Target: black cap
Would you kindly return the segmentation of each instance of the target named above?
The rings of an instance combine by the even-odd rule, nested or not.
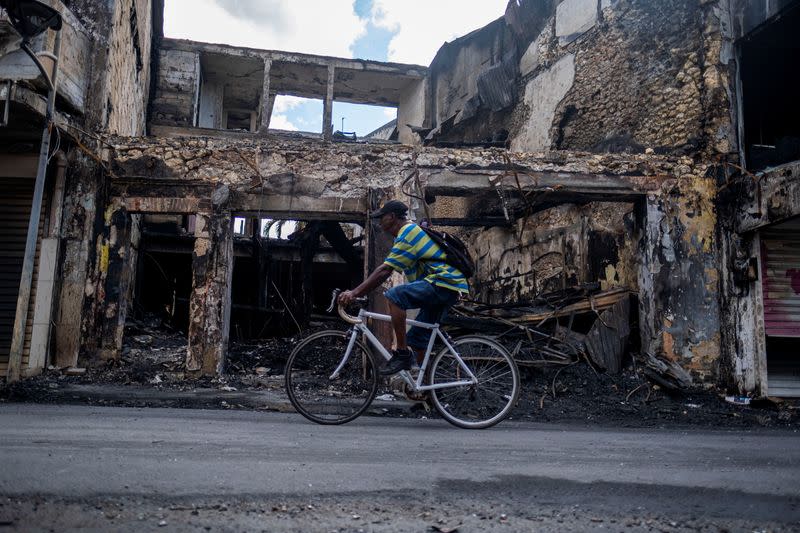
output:
[[[388,213],[393,213],[402,218],[406,217],[408,210],[408,206],[402,202],[397,200],[390,200],[384,204],[381,208],[371,213],[369,218],[378,218]]]

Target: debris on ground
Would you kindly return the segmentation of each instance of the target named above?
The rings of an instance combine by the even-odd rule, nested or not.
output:
[[[500,339],[521,358],[522,387],[518,404],[511,419],[561,423],[587,423],[633,427],[675,427],[688,426],[713,428],[800,427],[798,402],[789,400],[751,398],[729,402],[725,393],[714,388],[674,387],[665,377],[675,370],[666,361],[638,354],[625,357],[618,373],[601,369],[583,350],[577,335],[556,327],[552,334],[532,338],[540,341],[532,346],[518,337],[527,340],[528,330],[521,330],[514,324],[516,336],[500,335]],[[331,324],[316,324],[308,331],[293,337],[264,339],[257,342],[231,343],[225,376],[193,378],[185,372],[186,334],[147,320],[128,322],[121,357],[76,374],[52,367],[39,376],[0,387],[0,401],[63,402],[65,396],[57,391],[72,386],[127,386],[174,392],[206,391],[222,395],[212,404],[225,409],[265,408],[238,398],[249,393],[283,394],[285,361],[298,340],[314,331],[331,328]],[[401,392],[392,394],[390,388],[380,391],[376,400],[384,402],[383,407],[370,410],[372,414],[388,414],[392,416],[428,417],[427,396],[411,397]],[[170,405],[182,407],[208,406],[208,398],[190,394]],[[411,400],[424,408],[386,410],[389,403],[404,404],[397,400]],[[109,402],[89,395],[66,401],[128,405],[124,402]],[[142,406],[151,404],[140,395],[131,394],[130,405]],[[463,329],[465,314],[455,316],[459,326],[451,326],[454,330]],[[667,367],[656,372],[660,379],[653,379],[655,360]],[[284,410],[273,405],[266,410]],[[672,379],[682,379],[677,371]]]

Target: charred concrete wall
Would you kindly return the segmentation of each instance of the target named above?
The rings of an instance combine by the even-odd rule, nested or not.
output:
[[[596,151],[641,151],[649,147],[660,153],[694,153],[709,146],[728,152],[729,147],[723,143],[717,147],[719,132],[710,130],[706,122],[716,112],[704,101],[718,99],[721,95],[708,94],[722,89],[715,70],[719,61],[708,48],[714,47],[708,25],[713,15],[696,0],[670,0],[661,2],[622,0],[599,11],[588,30],[570,42],[559,31],[559,21],[565,14],[559,10],[555,19],[556,32],[540,35],[534,43],[539,49],[539,66],[530,73],[531,79],[526,84],[526,106],[534,112],[542,105],[536,102],[539,75],[565,79],[564,86],[571,85],[555,107],[546,142],[541,148],[572,149]],[[522,119],[520,133],[540,124]],[[526,142],[516,142],[515,146],[524,149]]]
[[[106,183],[107,173],[100,161],[104,146],[93,137],[82,138],[82,148],[73,147],[70,152],[64,215],[63,275],[56,318],[56,339],[55,362],[58,366],[76,365],[80,355],[95,357],[114,338],[121,340],[121,328],[125,315],[125,294],[129,289],[130,273],[136,262],[130,244],[131,238],[136,239],[136,226],[130,216],[116,210],[109,210]],[[85,115],[81,127],[89,132],[144,135],[147,107],[149,98],[151,54],[161,32],[159,16],[164,4],[159,0],[121,0],[114,2],[72,2],[76,14],[90,30],[93,40],[93,61]]]
[[[413,171],[419,172],[421,184],[440,198],[495,194],[490,178],[500,176],[509,163],[523,175],[523,187],[540,192],[554,190],[547,180],[558,180],[559,193],[595,188],[607,195],[609,179],[627,180],[628,193],[638,194],[639,204],[660,199],[669,191],[684,187],[707,170],[686,160],[652,155],[605,155],[565,152],[556,158],[539,154],[514,154],[510,162],[502,149],[416,149],[406,146],[331,144],[281,137],[251,140],[232,138],[183,138],[111,139],[115,147],[112,169],[118,179],[111,182],[114,193],[130,211],[209,212],[215,195],[223,194],[228,199],[218,216],[256,209],[301,210],[306,215],[335,206],[357,213],[366,213],[369,190],[392,196],[403,190],[400,182]],[[580,281],[597,280],[609,287],[638,288],[657,301],[649,310],[648,321],[662,325],[665,315],[682,313],[680,320],[688,321],[690,310],[684,299],[662,302],[666,285],[636,275],[643,270],[661,273],[664,283],[672,282],[673,253],[683,254],[697,238],[700,247],[710,246],[693,220],[696,213],[674,213],[674,217],[657,223],[650,238],[664,244],[682,223],[694,237],[679,238],[665,253],[652,260],[636,259],[639,243],[633,202],[581,202],[545,210],[518,221],[511,229],[495,228],[475,235],[474,247],[480,259],[480,278],[488,280],[476,290],[488,300],[515,298]],[[670,357],[692,359],[694,346],[705,340],[705,328],[694,338],[665,344],[654,326],[647,345]],[[209,309],[218,317],[223,274],[209,278],[217,298],[196,307]],[[696,374],[711,373],[710,363],[700,357]],[[704,276],[699,282],[702,300],[707,288]],[[213,342],[221,343],[223,328]],[[487,216],[500,216],[499,207]],[[444,214],[437,205],[434,217]],[[194,354],[199,362],[207,357]],[[211,351],[220,354],[218,344]]]
[[[639,271],[640,322],[643,345],[642,349],[679,363],[705,382],[712,382],[719,378],[720,352],[720,319],[718,247],[715,237],[716,212],[714,204],[715,181],[705,178],[692,167],[690,159],[685,158],[686,172],[676,184],[663,188],[661,194],[648,196],[641,252],[642,267]]]
[[[728,1],[674,0],[564,0],[552,3],[510,2],[503,25],[494,24],[478,30],[487,34],[480,40],[473,36],[450,44],[449,57],[457,58],[460,50],[475,50],[475,42],[504,42],[515,53],[518,76],[503,87],[514,103],[502,109],[493,109],[476,89],[478,110],[470,109],[464,98],[455,98],[439,85],[434,93],[437,109],[446,109],[456,117],[452,124],[444,123],[434,140],[474,142],[506,128],[512,152],[571,150],[688,155],[677,166],[678,181],[647,197],[639,217],[631,216],[631,205],[623,202],[603,208],[612,212],[614,221],[630,220],[639,234],[631,236],[614,268],[624,273],[625,285],[639,289],[642,350],[676,361],[703,380],[717,379],[720,362],[719,253],[716,237],[715,179],[705,175],[705,168],[739,150],[733,124],[733,76],[730,11]],[[530,263],[549,250],[532,235],[516,235],[506,244],[497,228],[473,237],[476,249],[496,261],[507,281],[496,281],[481,289],[497,299],[541,289],[530,275]],[[590,239],[588,226],[580,229],[588,211],[565,206],[532,216],[532,230],[575,228],[566,239],[577,266],[584,257],[579,252]],[[449,70],[441,64],[436,75],[449,80],[448,86],[469,83],[476,73],[465,76],[456,61]],[[484,46],[485,74],[490,64],[499,67],[501,61],[491,46]],[[565,276],[577,283],[581,269],[574,265]]]
[[[760,267],[761,249],[760,245],[761,231],[770,226],[800,216],[800,162],[792,162],[752,175],[728,167],[732,174],[718,193],[717,202],[720,213],[719,235],[721,266],[722,327],[721,332],[727,383],[733,389],[738,391],[767,393],[767,360],[764,315],[764,297],[761,278],[765,275]]]
[[[108,71],[107,132],[123,135],[144,135],[150,83],[150,56],[152,40],[152,0],[118,0],[115,5],[109,42]]]
[[[199,53],[176,50],[163,50],[159,51],[158,71],[154,74],[158,80],[152,104],[152,123],[157,124],[171,126],[189,127],[194,126],[196,109],[195,108],[200,75],[200,60]]]
[[[727,1],[675,0],[563,0],[559,2],[511,2],[505,17],[442,48],[431,67],[434,119],[441,130],[435,140],[475,142],[508,130],[510,146],[516,151],[536,151],[556,149],[621,152],[640,152],[648,148],[664,154],[728,153],[736,148],[731,129],[730,86],[730,19]]]
[[[530,300],[541,294],[587,282],[600,282],[603,289],[622,287],[637,291],[638,246],[633,204],[593,202],[585,205],[566,204],[517,220],[511,228],[495,227],[473,236],[470,244],[476,255],[478,266],[476,296],[478,300],[493,303]]]

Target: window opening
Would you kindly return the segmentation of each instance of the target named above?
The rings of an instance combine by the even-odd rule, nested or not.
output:
[[[274,98],[274,102],[269,125],[269,130],[322,134],[323,101],[319,99],[306,98],[282,94],[277,94]]]
[[[800,44],[795,33],[800,25],[800,6],[796,6],[740,41],[740,72],[742,87],[742,106],[744,125],[744,137],[747,165],[749,169],[754,171],[800,159],[800,101],[797,97],[797,88],[800,84],[800,71],[797,67],[797,59],[800,54]]]
[[[397,109],[393,107],[388,107],[333,101],[333,118],[334,138],[347,139],[397,140]]]

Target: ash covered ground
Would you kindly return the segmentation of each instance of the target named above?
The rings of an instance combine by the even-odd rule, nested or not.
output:
[[[513,419],[540,422],[592,424],[623,427],[800,428],[800,402],[795,400],[757,399],[746,405],[731,404],[725,398],[730,394],[714,387],[694,388],[678,392],[668,390],[648,381],[630,356],[621,374],[614,375],[597,371],[583,359],[571,365],[540,368],[521,367],[522,388],[518,404],[512,415]],[[322,329],[337,329],[338,323],[316,323],[297,336],[267,339],[256,342],[232,342],[224,377],[191,378],[185,372],[186,337],[184,333],[164,327],[155,320],[128,321],[121,358],[96,365],[77,375],[70,375],[67,370],[50,368],[41,375],[0,388],[0,401],[47,403],[83,403],[137,406],[164,406],[162,402],[140,398],[111,400],[85,395],[68,396],[58,392],[73,385],[111,385],[158,391],[218,390],[222,392],[237,391],[258,391],[282,395],[284,385],[283,366],[295,344],[306,335]],[[409,409],[385,412],[385,416],[436,417],[435,412],[426,404],[418,403]],[[190,408],[209,407],[208,401],[201,404],[188,396],[180,401],[171,401],[166,405]],[[226,409],[248,409],[252,406],[223,401],[211,404]],[[400,392],[393,392],[397,399],[408,399]],[[378,395],[391,392],[386,388]]]

